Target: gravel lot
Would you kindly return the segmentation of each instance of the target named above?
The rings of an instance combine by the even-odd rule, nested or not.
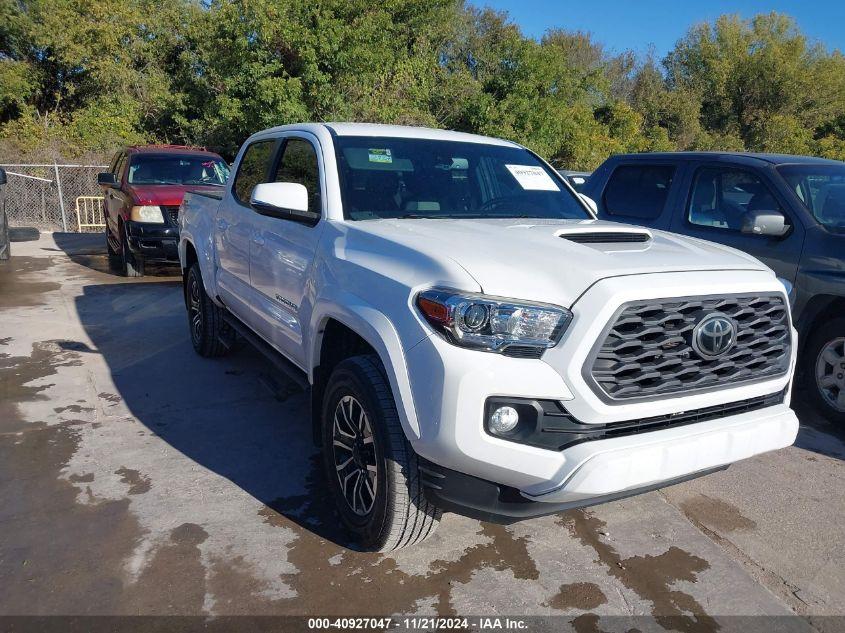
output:
[[[787,620],[791,628],[838,630],[845,607],[845,447],[844,434],[802,409],[800,392],[794,399],[803,425],[797,446],[742,462],[723,472],[635,498],[502,527],[447,514],[436,536],[417,548],[384,557],[351,550],[327,502],[309,432],[304,394],[292,392],[247,345],[224,359],[207,361],[191,350],[176,268],[160,267],[138,281],[109,274],[100,235],[48,234],[12,245],[13,259],[0,270],[0,614],[294,614],[298,615],[407,614],[560,615],[580,632],[614,629],[612,615],[653,615],[656,628],[715,632],[737,615],[806,616]]]

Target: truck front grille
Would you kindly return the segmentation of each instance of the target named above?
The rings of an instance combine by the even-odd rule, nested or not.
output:
[[[765,295],[732,295],[631,302],[623,305],[607,327],[585,365],[585,378],[599,396],[613,400],[644,399],[680,392],[688,393],[780,376],[788,370],[790,355],[790,328],[787,305],[779,294]],[[724,315],[733,321],[736,331],[736,341],[732,348],[718,357],[705,357],[694,349],[692,339],[695,328],[702,318],[713,313]]]

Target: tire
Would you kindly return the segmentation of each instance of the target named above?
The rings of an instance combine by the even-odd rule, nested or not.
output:
[[[125,226],[121,232],[122,234],[120,260],[120,266],[123,276],[128,277],[143,277],[145,273],[145,263],[143,258],[132,253],[128,246],[128,241]]]
[[[228,343],[233,339],[233,330],[224,320],[224,310],[215,304],[206,293],[203,284],[199,264],[194,261],[185,278],[184,293],[191,341],[195,351],[201,356],[207,358],[218,357],[227,353],[230,347]]]
[[[105,239],[107,248],[107,252],[109,269],[115,271],[121,268],[122,264],[122,259],[120,254],[112,248],[108,226],[105,226]]]
[[[441,511],[427,501],[421,484],[418,458],[406,438],[400,424],[391,390],[385,379],[380,361],[375,355],[362,355],[343,360],[332,372],[324,394],[321,420],[324,463],[328,482],[336,507],[345,526],[364,550],[386,552],[419,543],[434,532],[441,518]],[[351,460],[344,469],[337,466]],[[348,424],[350,419],[355,421],[355,427]]]
[[[835,318],[825,323],[823,327],[817,327],[808,340],[802,358],[802,371],[803,385],[812,405],[822,416],[839,425],[845,425],[845,318]]]

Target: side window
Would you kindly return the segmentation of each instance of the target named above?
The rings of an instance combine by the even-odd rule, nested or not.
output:
[[[113,174],[117,173],[116,169],[122,155],[121,152],[117,152],[113,157],[110,163],[109,168],[109,172],[113,173]]]
[[[315,149],[309,141],[297,138],[289,138],[286,142],[283,155],[276,172],[274,180],[278,182],[292,182],[304,185],[308,192],[308,206],[310,211],[321,213],[321,192],[318,161]]]
[[[709,167],[699,169],[695,176],[687,212],[688,221],[695,225],[737,231],[741,231],[745,214],[751,211],[783,211],[769,189],[758,176],[745,170],[726,168]]]
[[[115,166],[114,164],[113,172],[119,181],[123,173],[126,162],[127,156],[126,154],[120,154],[117,158]]]
[[[276,143],[274,139],[254,142],[246,149],[240,162],[233,186],[235,197],[244,204],[249,204],[252,192],[256,185],[266,181],[266,176]]]
[[[659,217],[665,207],[674,174],[674,167],[657,165],[637,165],[635,166],[622,166],[615,169],[608,183],[603,196],[605,209],[609,215],[650,220]]]

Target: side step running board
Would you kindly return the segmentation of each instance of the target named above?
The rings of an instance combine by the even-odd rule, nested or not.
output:
[[[302,391],[307,391],[310,387],[307,376],[302,370],[269,345],[266,341],[256,334],[239,319],[230,312],[226,310],[224,319],[236,332],[260,352],[280,371]]]

